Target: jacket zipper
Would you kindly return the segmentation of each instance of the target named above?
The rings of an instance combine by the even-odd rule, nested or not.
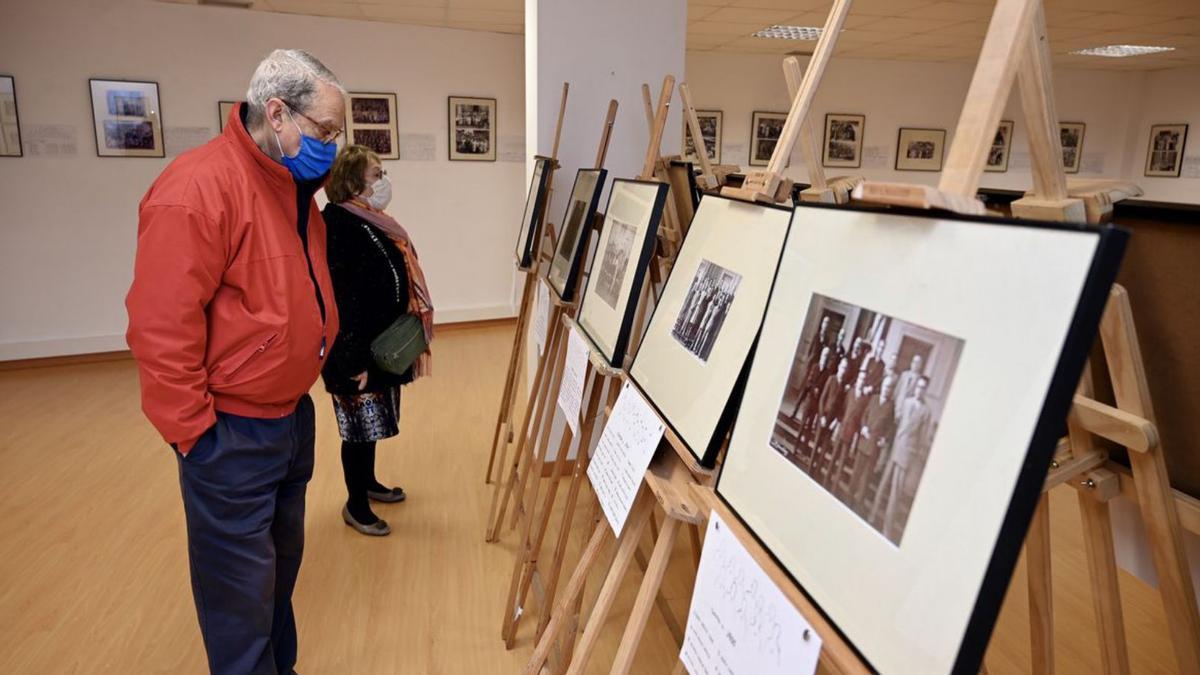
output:
[[[252,360],[263,353],[275,340],[278,336],[278,333],[273,333],[257,347],[254,351],[249,354],[233,369],[229,372],[225,379],[231,379],[247,365]]]
[[[297,184],[297,200],[296,231],[304,252],[309,275],[313,288],[321,319],[321,338],[318,355],[318,359],[324,359],[327,349],[327,310],[311,257],[309,248],[311,244],[311,216],[305,220],[304,232],[302,235],[299,226],[301,215],[301,209],[309,209],[311,205],[311,196],[302,204],[299,199],[299,187]]]

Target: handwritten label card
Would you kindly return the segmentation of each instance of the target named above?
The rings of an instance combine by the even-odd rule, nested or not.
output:
[[[731,675],[737,673],[808,675],[815,673],[822,640],[732,533],[717,513],[713,511],[709,521],[680,658],[691,675]]]
[[[664,432],[664,426],[654,411],[627,380],[618,397],[587,471],[589,479],[606,517],[616,536],[620,535],[651,460]]]
[[[536,298],[534,321],[533,327],[538,354],[543,355],[547,336],[549,306],[550,304],[548,287],[544,281],[539,280]]]
[[[558,403],[573,434],[578,435],[578,426],[589,355],[589,346],[572,325],[568,330],[567,352],[558,397]]]

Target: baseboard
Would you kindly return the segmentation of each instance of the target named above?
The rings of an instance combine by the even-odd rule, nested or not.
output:
[[[0,372],[28,369],[46,368],[128,360],[132,358],[131,353],[127,350],[71,355],[0,361]]]

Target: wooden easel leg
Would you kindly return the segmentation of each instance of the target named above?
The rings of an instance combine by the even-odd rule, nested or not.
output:
[[[634,509],[626,523],[619,542],[615,557],[595,602],[582,637],[573,655],[566,675],[580,675],[586,666],[595,647],[601,630],[606,620],[620,586],[649,518],[654,502],[647,489],[643,487]],[[543,639],[550,636],[549,630]]]
[[[523,491],[524,483],[522,477],[527,475],[530,461],[525,452],[530,435],[530,424],[533,420],[533,429],[537,429],[541,421],[543,405],[550,379],[549,367],[557,363],[560,346],[558,338],[558,321],[549,328],[547,342],[543,355],[539,362],[528,404],[524,416],[521,432],[505,485],[502,491],[498,486],[494,493],[488,519],[489,527],[486,534],[486,542],[493,542],[497,539],[506,509],[513,492],[519,483]],[[557,318],[558,311],[551,311],[551,318]]]
[[[541,427],[535,425],[535,429],[540,428],[541,432],[533,449],[540,459],[534,467],[522,477],[521,489],[522,501],[518,503],[519,508],[513,508],[510,516],[509,529],[516,528],[519,514],[524,510],[535,508],[540,487],[546,452],[557,411],[557,398],[561,385],[567,349],[567,332],[564,328],[558,334],[559,352],[551,372],[550,383],[543,401],[544,408]],[[536,452],[538,448],[544,449],[540,454]],[[564,431],[569,431],[569,426],[564,426]]]
[[[559,666],[555,673],[565,672],[565,665],[569,663],[574,651],[576,640],[579,634],[584,598],[581,584],[580,591],[576,597],[569,616],[567,626],[567,632],[561,640]],[[606,525],[599,501],[594,499],[593,504],[592,521],[602,526]]]
[[[1036,675],[1054,673],[1053,612],[1051,578],[1049,501],[1048,494],[1042,492],[1026,541],[1026,557],[1029,599],[1029,619],[1031,635],[1031,652],[1032,666],[1030,672]]]
[[[1122,606],[1120,599],[1118,575],[1114,552],[1114,544],[1108,503],[1083,490],[1078,490],[1078,497],[1083,527],[1084,547],[1087,554],[1092,586],[1093,602],[1098,624],[1103,672],[1109,675],[1126,675],[1130,672],[1128,650],[1124,631]]]
[[[654,550],[641,585],[614,662],[611,673],[624,675],[630,672],[638,646],[644,633],[653,602],[659,595],[663,576],[666,570],[679,528],[683,521],[669,517],[665,522],[655,544]]]
[[[535,275],[531,272],[527,272],[518,313],[518,319],[511,351],[505,386],[498,414],[487,470],[485,474],[485,483],[491,483],[498,448],[502,445],[507,445],[511,426],[510,421],[520,359],[525,341],[525,329],[528,323],[529,305],[535,286]]]

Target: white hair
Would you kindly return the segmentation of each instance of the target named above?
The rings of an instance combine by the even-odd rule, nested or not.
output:
[[[265,118],[265,105],[270,98],[278,98],[299,112],[306,112],[313,103],[319,81],[330,84],[345,95],[346,91],[332,71],[306,51],[294,49],[278,49],[273,51],[257,65],[246,94],[247,106],[247,126],[255,126]]]

